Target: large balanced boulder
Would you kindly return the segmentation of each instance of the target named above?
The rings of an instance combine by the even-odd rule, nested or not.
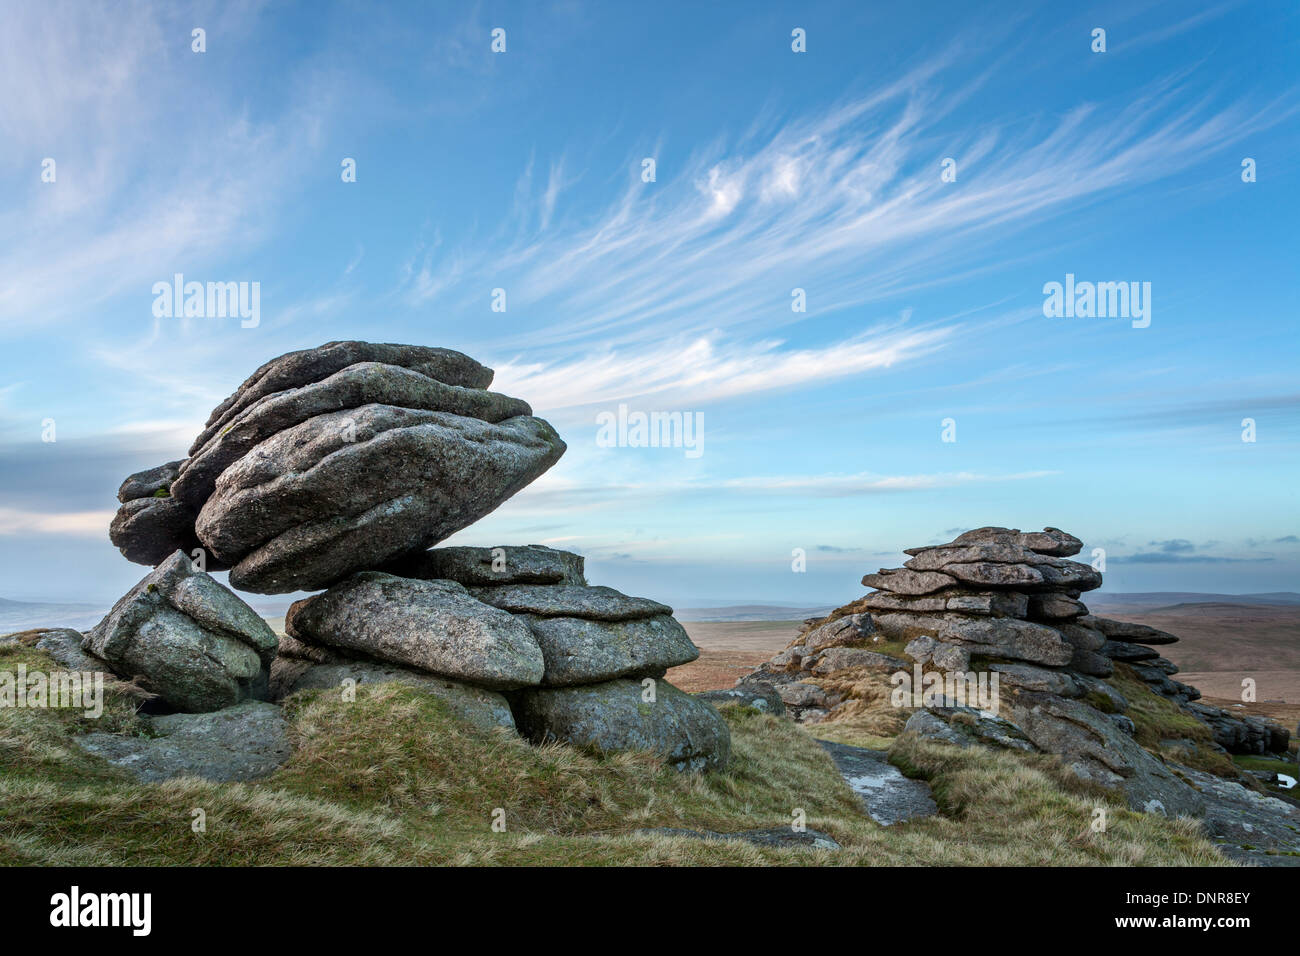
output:
[[[299,640],[497,690],[539,685],[546,670],[542,651],[528,626],[509,613],[479,602],[458,582],[415,580],[378,572],[360,572],[317,596],[294,603],[286,618],[286,631]]]
[[[117,674],[136,681],[181,711],[212,712],[251,699],[266,699],[268,688],[269,666],[276,653],[277,640],[273,631],[253,609],[205,572],[195,570],[189,557],[177,551],[121,598],[106,617],[84,636],[83,650],[107,662]]]
[[[496,423],[450,414],[383,405],[369,405],[315,417],[267,438],[221,474],[195,525],[199,537],[231,570],[232,585],[269,594],[325,587],[359,569],[374,568],[401,554],[425,548],[486,515],[549,468],[565,450],[564,444],[546,421],[522,415]]]
[[[266,594],[325,588],[356,571],[369,570],[420,552],[490,512],[556,462],[566,448],[549,424],[532,416],[527,402],[486,390],[493,372],[458,351],[417,346],[355,342],[335,342],[272,359],[215,409],[190,450],[190,456],[129,476],[119,491],[121,506],[110,527],[110,537],[129,560],[154,566],[179,549],[191,554],[201,548],[208,570],[230,569],[232,586]],[[510,578],[475,583],[510,583]]]
[[[531,689],[515,694],[514,714],[520,731],[536,743],[560,741],[604,754],[632,750],[652,751],[678,771],[722,770],[730,756],[730,734],[726,723],[714,708],[661,680],[648,689],[641,681],[617,680],[604,683],[574,687]]]
[[[223,471],[266,438],[318,415],[375,404],[444,412],[494,423],[513,417],[531,415],[531,409],[524,401],[484,390],[450,385],[400,366],[365,361],[346,368],[318,382],[263,397],[244,409],[192,453],[170,488],[171,496],[198,510],[214,490],[216,479]]]

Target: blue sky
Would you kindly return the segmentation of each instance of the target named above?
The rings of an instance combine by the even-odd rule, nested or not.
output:
[[[1297,63],[1300,11],[1291,3],[1001,4],[995,17],[955,4],[113,4],[6,3],[0,55],[0,596],[26,600],[111,601],[142,576],[106,539],[117,485],[127,473],[182,456],[211,408],[268,357],[342,338],[457,347],[498,370],[494,388],[526,399],[564,435],[570,451],[549,474],[451,543],[545,543],[586,553],[591,580],[685,605],[734,600],[838,605],[858,595],[863,572],[900,563],[899,550],[979,525],[1060,526],[1107,552],[1107,590],[1299,591],[1296,209],[1300,209]],[[260,282],[261,320],[154,318],[152,286],[180,271],[190,280]],[[1071,274],[1082,280],[1151,283],[1150,327],[1121,318],[1045,318],[1043,286]],[[702,414],[704,451],[598,446],[596,415],[618,408]],[[341,181],[342,159],[356,159],[357,182]],[[206,53],[191,51],[192,28],[206,30]],[[806,30],[807,52],[792,52],[792,29]],[[1244,157],[1256,160],[1257,182],[1241,181]],[[1242,442],[1242,419],[1256,420],[1257,441]],[[40,181],[44,158],[56,160],[56,182]],[[507,311],[491,311],[494,288],[506,289]],[[496,27],[506,30],[506,52],[489,48]],[[1091,52],[1096,27],[1106,29],[1106,52]],[[794,288],[806,290],[806,312],[791,310]],[[795,548],[807,553],[807,571],[791,571]],[[941,441],[944,418],[955,421],[956,442]],[[642,181],[643,159],[656,160],[655,182]],[[55,420],[57,441],[41,441],[44,420]],[[956,182],[940,178],[947,157],[956,160]]]

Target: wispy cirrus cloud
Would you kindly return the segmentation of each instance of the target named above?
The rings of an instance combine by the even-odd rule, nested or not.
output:
[[[924,356],[942,347],[950,333],[940,328],[910,328],[901,323],[884,323],[857,336],[817,348],[789,348],[778,339],[749,343],[714,334],[666,341],[638,349],[605,350],[549,362],[512,361],[498,366],[494,387],[511,393],[528,395],[535,408],[564,418],[577,417],[577,409],[618,401],[641,398],[672,407],[695,407],[738,396],[842,379]]]
[[[562,348],[598,340],[608,349],[743,325],[750,333],[791,324],[791,288],[806,289],[811,314],[823,315],[996,269],[1005,251],[996,242],[1116,193],[1173,176],[1221,149],[1295,114],[1295,104],[1281,99],[1261,106],[1223,105],[1189,90],[1183,79],[1165,80],[1120,106],[1083,103],[1053,121],[1007,117],[1005,123],[952,129],[952,113],[980,83],[976,80],[953,92],[938,81],[953,59],[945,54],[878,90],[810,116],[761,118],[736,141],[716,140],[676,166],[661,158],[657,183],[640,181],[640,157],[628,158],[629,182],[602,204],[570,206],[554,169],[544,188],[518,203],[514,227],[424,260],[407,273],[397,293],[407,304],[480,307],[488,287],[509,287],[511,309],[554,317],[546,323],[494,337],[501,346]],[[957,159],[958,182],[941,182],[939,160],[944,154]],[[545,227],[519,229],[524,222],[546,223]]]

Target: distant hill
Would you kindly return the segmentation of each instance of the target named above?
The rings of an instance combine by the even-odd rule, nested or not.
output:
[[[1114,593],[1101,591],[1085,594],[1082,599],[1091,607],[1095,605],[1135,606],[1161,607],[1182,604],[1217,604],[1287,606],[1300,606],[1300,592],[1275,592],[1244,594],[1231,594],[1188,592],[1144,592]]]
[[[92,604],[72,604],[21,602],[0,598],[0,634],[40,627],[66,627],[82,630],[92,627],[107,613],[108,608]]]
[[[673,614],[679,621],[696,622],[796,621],[800,621],[812,617],[821,617],[830,613],[833,608],[829,606],[813,607],[797,607],[778,605],[749,604],[717,607],[697,608],[677,608]]]

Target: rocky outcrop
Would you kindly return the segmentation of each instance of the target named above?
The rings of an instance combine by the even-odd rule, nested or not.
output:
[[[522,400],[487,391],[493,372],[459,352],[407,345],[336,342],[278,357],[262,366],[214,410],[185,458],[132,475],[122,485],[110,537],[130,560],[160,565],[87,639],[87,647],[185,711],[219,710],[246,699],[385,681],[402,682],[435,696],[461,718],[484,727],[510,727],[526,711],[531,738],[575,740],[598,751],[650,748],[682,769],[721,768],[728,753],[726,724],[708,703],[687,697],[662,680],[668,668],[694,660],[699,653],[665,604],[586,584],[582,557],[537,545],[493,548],[430,547],[486,515],[552,466],[566,449],[556,432]],[[286,618],[287,637],[278,645],[258,618],[255,628],[212,582],[174,584],[190,552],[214,569],[228,567],[233,587],[263,593],[322,591],[293,605]],[[645,680],[662,691],[660,706],[633,706],[621,687],[641,688]]]
[[[730,737],[726,723],[713,707],[678,690],[666,681],[617,680],[604,683],[575,687],[534,689],[518,693],[514,714],[520,731],[536,743],[559,741],[602,753],[630,750],[650,750],[680,772],[724,769],[729,759]]]
[[[971,531],[946,544],[908,549],[905,567],[868,574],[862,582],[877,589],[825,619],[812,621],[788,647],[738,683],[738,687],[770,686],[798,721],[817,722],[856,712],[864,692],[879,695],[882,684],[911,688],[931,680],[939,690],[935,699],[909,716],[903,732],[965,746],[976,744],[1059,755],[1064,765],[1079,778],[1124,792],[1132,807],[1175,814],[1203,811],[1200,794],[1134,739],[1136,724],[1126,713],[1131,705],[1112,680],[1118,668],[1207,725],[1216,743],[1232,753],[1285,752],[1288,732],[1269,721],[1236,715],[1196,702],[1200,692],[1171,678],[1178,668],[1153,649],[1178,639],[1154,628],[1092,616],[1079,596],[1101,585],[1101,575],[1089,566],[1068,559],[1082,548],[1080,540],[1055,528],[1029,533],[989,526]],[[909,692],[898,706],[910,708],[921,702]],[[980,688],[991,692],[975,701],[968,698]]]
[[[290,638],[280,643],[286,660],[277,665],[276,682],[280,694],[351,679],[371,683],[397,668],[396,678],[415,685],[433,678],[456,683],[456,701],[484,724],[484,707],[467,703],[465,695],[504,691],[520,732],[535,740],[566,740],[600,752],[650,748],[680,769],[715,769],[727,763],[727,727],[711,706],[682,694],[662,679],[668,668],[696,659],[699,652],[665,605],[583,582],[581,557],[537,546],[484,549],[436,549],[388,567],[454,575],[464,579],[414,578],[383,572],[360,572],[316,596],[294,604],[285,621]],[[625,686],[641,692],[647,678],[664,703],[629,706]],[[517,578],[513,582],[485,584],[491,574]],[[541,693],[544,688],[573,693]]]
[[[131,773],[141,783],[153,783],[177,777],[196,777],[215,782],[246,781],[268,776],[288,759],[292,751],[287,721],[279,707],[269,703],[248,701],[213,713],[181,714],[141,718],[149,733],[142,735],[92,733],[74,738],[84,749]]]
[[[542,652],[528,627],[506,612],[481,604],[456,582],[412,580],[378,572],[361,572],[319,595],[293,604],[286,617],[286,632],[304,643],[321,645],[496,690],[512,689],[539,684],[545,671]]]
[[[84,637],[83,650],[108,664],[114,672],[157,694],[176,709],[192,712],[213,711],[248,700],[266,699],[270,666],[278,644],[274,633],[254,610],[205,572],[195,571],[187,555],[177,551],[118,601],[108,615]]]
[[[459,352],[414,346],[340,342],[282,356],[266,364],[214,411],[186,458],[129,477],[118,494],[122,503],[109,534],[128,559],[153,565],[174,551],[204,549],[210,570],[229,566],[234,587],[268,594],[325,588],[357,571],[375,569],[394,559],[425,549],[488,513],[555,463],[566,447],[557,434],[522,401],[485,390],[493,373]]]

